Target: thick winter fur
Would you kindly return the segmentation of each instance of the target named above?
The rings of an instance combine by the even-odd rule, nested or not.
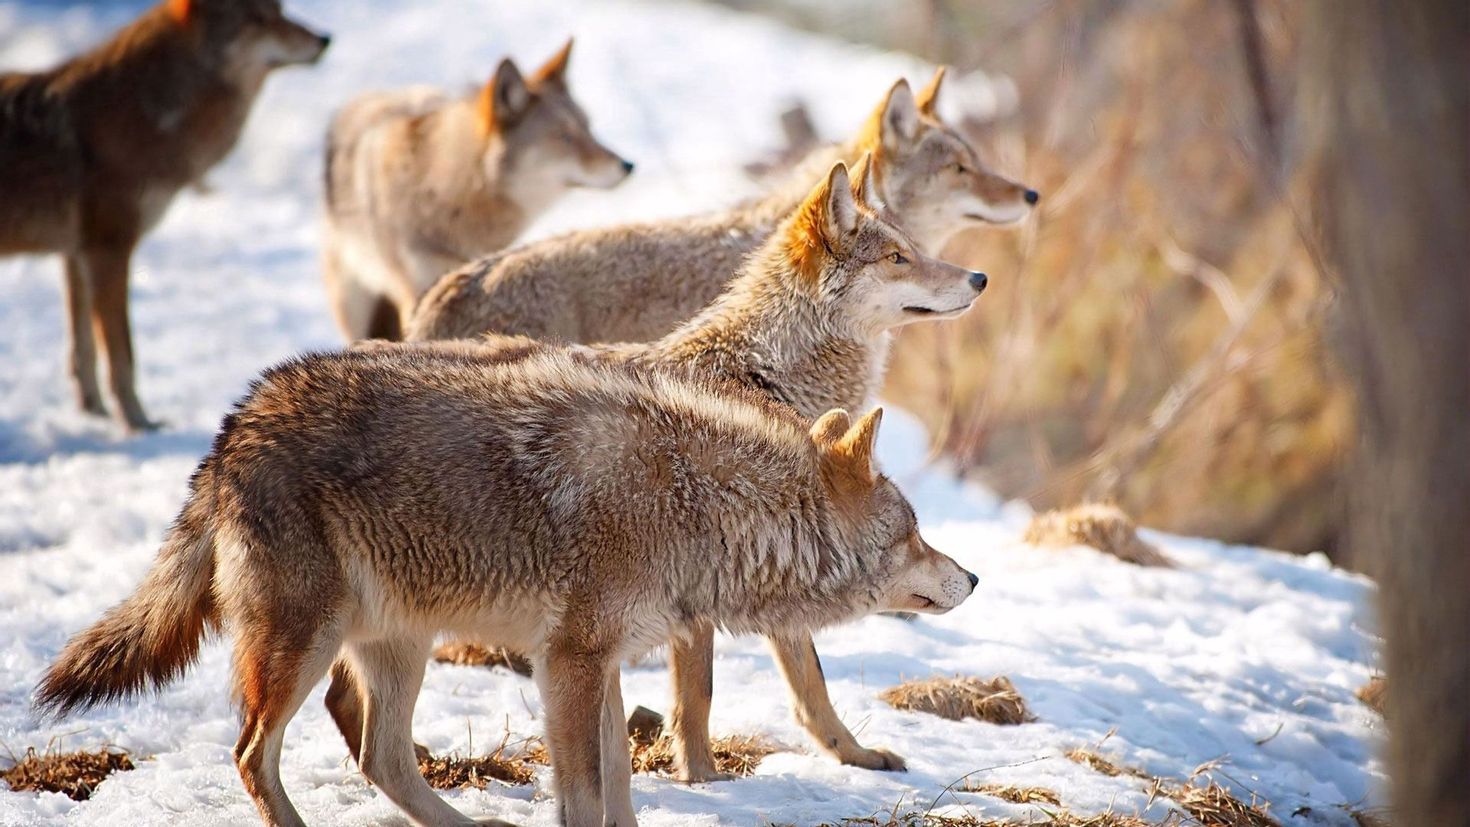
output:
[[[96,335],[106,354],[115,415],[133,431],[152,427],[135,392],[128,301],[129,260],[140,239],[161,219],[176,192],[195,183],[232,148],[268,72],[280,65],[315,62],[329,40],[282,16],[279,3],[268,0],[169,0],[153,8],[102,45],[48,72],[0,74],[0,254],[59,252],[63,256],[69,337],[69,371],[79,405],[88,413],[105,414],[96,374]]]
[[[408,727],[431,642],[440,633],[461,634],[531,653],[546,708],[546,731],[566,825],[635,825],[628,784],[630,766],[618,678],[619,663],[699,624],[767,634],[796,634],[879,610],[947,611],[969,596],[975,578],[920,539],[910,505],[871,465],[878,411],[854,422],[838,410],[813,425],[757,394],[652,370],[633,370],[562,350],[529,347],[508,356],[487,349],[383,346],[296,360],[268,371],[225,423],[195,476],[191,496],[154,569],[134,596],[72,641],[45,677],[36,698],[42,707],[62,712],[99,703],[173,677],[192,656],[207,623],[229,628],[235,638],[235,686],[244,720],[235,755],[244,784],[268,825],[301,824],[281,785],[278,768],[283,728],[338,656],[362,694],[361,771],[419,825],[472,823],[433,794],[415,767]]]
[[[613,187],[626,177],[633,166],[603,146],[591,134],[587,117],[571,95],[566,80],[571,41],[527,80],[510,59],[503,60],[488,83],[474,95],[456,99],[428,87],[365,95],[340,110],[329,129],[326,154],[326,231],[323,254],[324,272],[332,304],[343,333],[351,340],[370,337],[397,339],[417,300],[440,276],[465,262],[505,247],[570,187]]]
[[[833,408],[866,408],[881,379],[890,328],[914,321],[950,317],[966,310],[984,287],[984,276],[924,257],[913,240],[852,193],[846,168],[838,164],[770,238],[717,300],[701,314],[658,342],[575,348],[592,358],[730,381],[792,406],[803,417],[814,418]],[[770,638],[791,690],[797,716],[822,748],[845,763],[876,769],[903,769],[903,759],[887,751],[861,747],[832,707],[810,636],[795,633]],[[673,640],[672,660],[676,699],[671,724],[676,740],[677,774],[686,781],[718,779],[708,735],[713,628],[695,625],[689,636]],[[510,360],[549,346],[521,337],[489,337],[483,340],[416,344],[420,348],[453,352],[489,349]],[[327,701],[350,744],[361,717],[339,669]],[[858,191],[866,197],[872,188],[871,165],[860,160]]]
[[[746,257],[769,237],[835,160],[854,163],[866,153],[875,155],[876,198],[887,204],[889,215],[927,251],[937,253],[951,236],[971,226],[1015,222],[1026,215],[1037,197],[1033,191],[989,171],[962,137],[938,118],[936,104],[943,71],[916,98],[905,81],[896,82],[859,134],[846,145],[819,150],[766,198],[715,214],[660,222],[579,231],[493,255],[446,275],[421,299],[407,336],[418,340],[469,337],[490,331],[574,342],[647,341],[664,335],[717,297]]]

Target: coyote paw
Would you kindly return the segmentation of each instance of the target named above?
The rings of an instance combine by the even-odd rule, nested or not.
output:
[[[684,783],[704,783],[735,780],[737,776],[731,773],[721,772],[709,767],[709,769],[692,769],[680,770],[675,773],[675,780]]]
[[[891,751],[883,749],[860,749],[857,753],[841,756],[842,763],[871,770],[903,772],[907,769],[905,760]]]

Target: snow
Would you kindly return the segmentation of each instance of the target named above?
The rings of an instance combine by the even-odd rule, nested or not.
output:
[[[606,142],[640,163],[633,180],[613,193],[575,193],[532,231],[686,212],[730,201],[751,189],[734,169],[776,142],[776,114],[795,97],[808,101],[820,127],[833,137],[851,131],[895,76],[927,77],[927,68],[905,56],[871,52],[708,7],[667,2],[400,3],[290,3],[297,16],[335,35],[322,66],[284,71],[270,81],[238,150],[211,175],[212,193],[184,193],[135,258],[133,317],[144,405],[170,427],[136,439],[74,411],[65,381],[58,266],[53,259],[0,260],[0,611],[0,767],[29,747],[119,745],[147,758],[79,804],[57,794],[0,792],[0,824],[241,824],[257,818],[229,759],[237,724],[227,696],[227,644],[213,643],[187,677],[157,695],[55,723],[39,722],[28,708],[31,687],[66,639],[128,593],[142,577],[222,414],[258,370],[294,352],[337,345],[315,264],[321,131],[333,107],[363,89],[423,82],[454,86],[479,81],[505,51],[532,65],[576,33],[571,82]],[[907,774],[851,769],[817,753],[789,713],[783,682],[759,639],[719,640],[712,731],[763,734],[786,746],[747,780],[695,786],[636,776],[633,794],[643,825],[806,824],[931,805],[997,817],[1040,817],[1034,808],[944,789],[958,779],[1049,786],[1075,811],[1168,812],[1133,780],[1106,777],[1060,757],[1069,748],[1097,743],[1117,761],[1175,778],[1212,759],[1225,760],[1216,778],[1247,798],[1254,790],[1289,824],[1350,824],[1343,806],[1382,803],[1381,723],[1352,696],[1377,663],[1371,582],[1307,557],[1150,533],[1180,567],[1142,570],[1088,549],[1037,550],[1018,543],[1029,512],[931,466],[921,426],[890,408],[880,446],[885,466],[915,501],[928,539],[981,576],[976,595],[952,614],[911,623],[879,616],[817,635],[834,704],[865,744],[887,746],[909,759]],[[541,705],[529,680],[501,671],[430,665],[415,720],[415,735],[437,752],[492,749],[507,730],[519,737],[541,732]],[[319,687],[289,728],[282,766],[287,789],[308,823],[350,825],[404,823],[401,815],[356,772],[323,709]],[[93,42],[142,8],[128,4],[0,4],[0,67],[39,68]],[[1010,676],[1040,720],[1011,728],[890,710],[875,694],[900,679],[938,673]],[[556,822],[544,772],[537,786],[447,793],[462,812],[546,826]],[[624,671],[626,703],[668,710],[668,673],[658,656]]]

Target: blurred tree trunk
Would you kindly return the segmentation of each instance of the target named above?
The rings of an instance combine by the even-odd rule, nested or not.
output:
[[[1314,210],[1328,261],[1342,278],[1340,352],[1357,385],[1362,433],[1349,521],[1350,548],[1379,577],[1389,694],[1390,756],[1397,825],[1470,825],[1470,4],[1462,0],[1356,0],[1350,3],[1318,0],[1309,16],[1299,115],[1315,160]]]

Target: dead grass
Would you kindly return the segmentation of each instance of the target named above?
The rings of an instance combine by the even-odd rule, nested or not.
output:
[[[1087,767],[1092,770],[1111,777],[1126,775],[1144,779],[1153,779],[1151,775],[1139,769],[1117,764],[1091,749],[1079,747],[1069,751],[1065,755],[1068,759]]]
[[[778,745],[760,736],[735,735],[712,739],[712,746],[717,771],[740,776],[750,776],[766,756],[779,751]],[[661,735],[649,743],[630,742],[634,772],[669,774],[674,770],[673,738],[667,735]]]
[[[1077,815],[1063,810],[1047,813],[1046,820],[1021,822],[1005,819],[982,818],[971,815],[949,816],[920,811],[901,813],[888,813],[865,817],[847,818],[834,822],[825,823],[820,827],[1032,827],[1139,827],[1158,827],[1138,817],[1108,812],[1089,816]]]
[[[999,676],[987,681],[976,677],[957,676],[952,678],[938,677],[920,680],[908,681],[883,691],[878,697],[897,709],[929,713],[952,720],[975,719],[1002,725],[1014,725],[1036,720],[1008,678]]]
[[[1362,702],[1381,716],[1386,714],[1386,704],[1387,696],[1386,677],[1378,675],[1373,677],[1356,692],[1356,697]]]
[[[24,757],[12,767],[0,772],[0,776],[12,791],[37,791],[60,792],[77,801],[88,799],[100,783],[113,772],[133,770],[135,765],[127,753],[106,748],[90,752],[55,752],[49,749],[40,755],[32,748],[28,748]]]
[[[484,789],[492,780],[514,785],[529,785],[535,781],[535,765],[549,765],[549,754],[543,742],[538,739],[528,739],[511,748],[505,740],[493,753],[476,757],[466,757],[453,754],[443,757],[430,756],[419,760],[419,770],[433,788],[443,790],[465,788]]]
[[[1118,507],[1110,504],[1092,503],[1069,508],[1048,511],[1034,517],[1023,535],[1023,540],[1031,545],[1056,547],[1086,545],[1124,561],[1142,566],[1161,567],[1172,567],[1172,563],[1155,547],[1139,538],[1134,521]]]
[[[1199,824],[1205,827],[1280,827],[1280,823],[1266,812],[1268,804],[1257,800],[1253,794],[1250,804],[1242,801],[1212,779],[1207,779],[1204,785],[1198,784],[1199,776],[1184,784],[1160,783],[1159,790],[1177,803]]]
[[[504,667],[518,674],[528,677],[532,675],[532,667],[529,661],[521,655],[502,648],[489,648],[477,644],[460,642],[451,642],[440,646],[433,651],[434,661],[464,666],[487,667]]]
[[[996,784],[976,785],[972,782],[968,781],[957,790],[978,793],[995,797],[1011,803],[1024,804],[1033,803],[1038,804],[1061,805],[1059,793],[1046,788]]]

